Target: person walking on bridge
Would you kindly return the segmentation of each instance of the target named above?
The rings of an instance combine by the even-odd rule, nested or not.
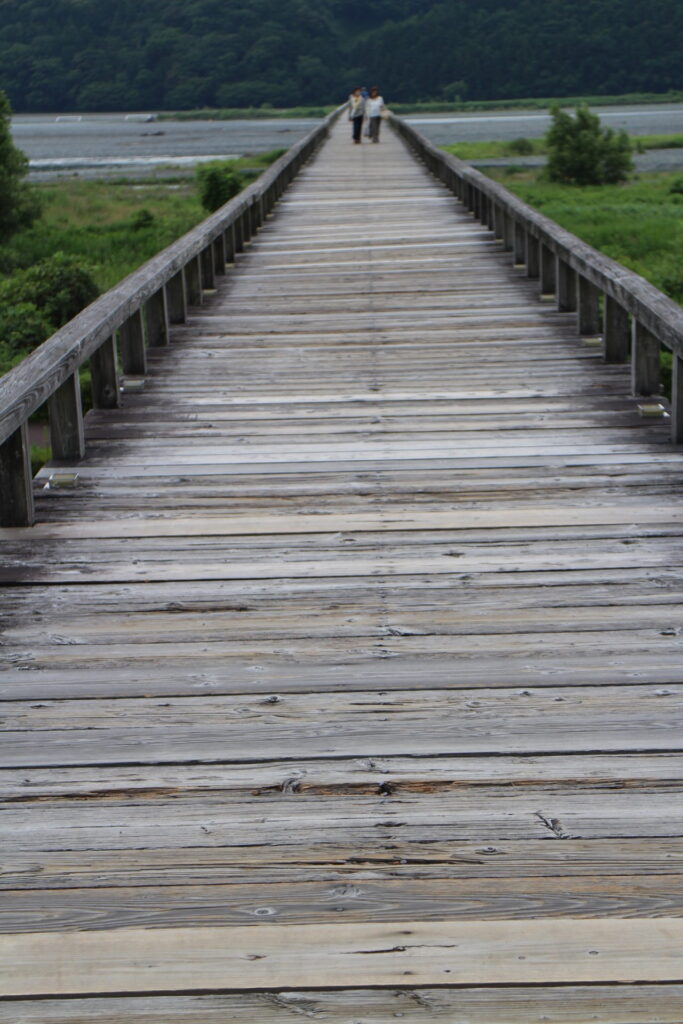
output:
[[[362,94],[360,85],[354,89],[349,98],[348,105],[348,116],[352,126],[352,135],[353,143],[357,144],[361,144],[362,128],[366,105],[366,101]]]
[[[380,126],[382,118],[385,114],[385,105],[383,97],[379,93],[377,87],[373,86],[370,90],[369,96],[366,105],[366,111],[368,118],[368,135],[373,143],[379,143]]]

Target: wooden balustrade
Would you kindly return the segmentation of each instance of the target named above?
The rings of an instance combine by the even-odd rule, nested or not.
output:
[[[402,119],[392,116],[392,124],[408,145],[436,177],[446,184],[482,224],[490,222],[505,251],[511,252],[514,264],[524,265],[528,278],[538,278],[541,295],[555,295],[558,310],[577,314],[577,333],[588,336],[602,336],[604,359],[610,363],[626,363],[630,358],[633,395],[658,395],[660,386],[660,348],[664,347],[673,353],[671,412],[671,437],[675,444],[683,444],[683,309],[641,277],[596,250],[530,207],[499,184],[464,162],[438,148]],[[484,213],[493,207],[495,211],[492,220]]]
[[[34,520],[28,419],[47,402],[53,458],[72,461],[82,458],[85,450],[79,368],[89,359],[92,378],[93,406],[115,410],[120,404],[119,367],[125,376],[146,374],[146,347],[169,344],[169,325],[185,321],[188,306],[201,304],[203,292],[211,288],[256,231],[294,177],[326,137],[332,122],[341,113],[341,107],[290,149],[238,196],[98,299],[0,380],[0,526],[30,525]]]

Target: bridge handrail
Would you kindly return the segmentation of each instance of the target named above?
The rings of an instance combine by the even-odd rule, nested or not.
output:
[[[466,207],[502,241],[505,249],[512,252],[515,264],[524,265],[528,278],[539,278],[541,295],[556,295],[558,310],[577,313],[579,333],[586,336],[602,335],[606,362],[623,363],[631,359],[632,390],[635,395],[658,395],[660,390],[659,346],[663,345],[673,353],[672,369],[671,426],[673,443],[683,444],[683,308],[639,275],[603,254],[525,203],[501,185],[470,165],[440,149],[402,119],[391,114],[391,122],[398,133],[434,175],[453,191]]]
[[[188,306],[202,303],[202,291],[211,288],[262,223],[295,175],[328,134],[330,126],[343,108],[338,108],[294,145],[236,197],[93,302],[0,379],[0,526],[29,525],[34,518],[27,419],[48,401],[52,453],[55,460],[77,460],[83,457],[85,444],[78,369],[85,360],[90,359],[94,408],[115,408],[120,404],[119,357],[124,375],[143,376],[146,371],[146,347],[168,344],[170,323],[184,323]]]

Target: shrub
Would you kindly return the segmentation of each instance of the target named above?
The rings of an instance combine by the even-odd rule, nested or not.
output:
[[[89,268],[70,256],[57,252],[52,256],[40,261],[33,266],[17,272],[0,284],[0,307],[15,307],[21,304],[31,304],[37,309],[53,331],[68,322],[98,295],[98,289],[93,279]]]
[[[213,162],[198,166],[196,174],[199,188],[200,198],[203,208],[209,212],[214,212],[236,195],[243,187],[243,180],[234,167],[233,162]]]
[[[0,304],[0,345],[3,349],[3,356],[8,360],[12,360],[14,356],[32,350],[44,341],[52,332],[50,323],[32,302],[18,302],[11,305]]]
[[[683,195],[683,177],[678,177],[672,181],[668,190],[670,194],[675,195]]]
[[[547,169],[547,175],[551,181],[582,186],[618,183],[625,180],[633,167],[630,140],[625,132],[614,133],[611,129],[602,128],[598,117],[584,105],[577,107],[575,118],[557,106],[551,108],[553,123],[546,137],[549,155]]]
[[[513,155],[523,156],[528,155],[532,155],[534,152],[534,148],[533,143],[528,138],[521,137],[511,141],[507,147],[509,153]]]
[[[131,226],[134,231],[139,231],[144,230],[153,226],[155,222],[155,218],[153,213],[144,207],[132,218]]]

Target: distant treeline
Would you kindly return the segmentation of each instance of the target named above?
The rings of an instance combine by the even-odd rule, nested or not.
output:
[[[345,97],[352,85],[378,83],[387,99],[401,102],[657,92],[681,88],[683,60],[683,4],[675,0],[325,0],[91,0],[0,0],[0,89],[6,90],[15,111],[181,110],[202,107],[232,108],[331,104]]]

